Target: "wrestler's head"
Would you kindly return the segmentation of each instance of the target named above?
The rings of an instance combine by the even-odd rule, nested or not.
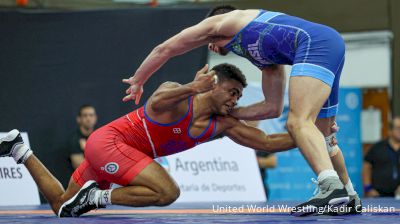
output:
[[[217,15],[223,14],[236,10],[236,8],[232,6],[228,5],[221,5],[223,6],[218,6],[210,10],[206,16],[206,18],[211,17]],[[209,42],[208,48],[209,50],[221,55],[227,55],[229,51],[223,47],[221,46],[224,46],[217,41],[216,42],[210,43]]]
[[[235,10],[238,9],[230,5],[219,5],[221,6],[217,6],[213,8],[207,13],[206,18],[207,18],[217,15],[224,14]]]
[[[216,86],[210,93],[210,100],[212,104],[212,108],[214,113],[220,115],[226,115],[230,113],[236,105],[238,100],[242,95],[242,91],[247,85],[246,79],[240,69],[233,65],[225,63],[214,66],[211,70],[215,71],[218,78],[218,82]]]

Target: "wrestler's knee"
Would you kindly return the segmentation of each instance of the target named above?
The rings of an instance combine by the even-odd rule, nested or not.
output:
[[[301,130],[301,128],[305,126],[310,120],[308,119],[304,116],[298,115],[293,113],[289,113],[289,114],[286,126],[287,126],[287,128],[290,133],[294,133]]]
[[[160,193],[159,191],[159,199],[157,205],[162,206],[166,206],[171,204],[175,201],[177,200],[180,195],[180,190],[178,186],[174,183],[169,186],[164,188],[163,189]]]

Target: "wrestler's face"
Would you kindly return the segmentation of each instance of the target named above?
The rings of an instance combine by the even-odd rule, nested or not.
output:
[[[215,113],[219,115],[228,115],[233,109],[237,104],[237,102],[242,95],[243,87],[241,83],[235,80],[220,80],[220,81],[216,86],[212,93],[214,105],[213,104],[214,112]]]
[[[219,44],[213,43],[209,43],[208,48],[209,50],[214,52],[220,55],[224,56],[228,54],[229,52],[228,50],[223,47],[219,46],[217,45]]]

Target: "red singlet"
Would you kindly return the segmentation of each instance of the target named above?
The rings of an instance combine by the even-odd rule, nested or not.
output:
[[[85,149],[85,159],[73,174],[73,180],[81,186],[88,180],[95,180],[100,186],[100,188],[105,189],[109,188],[110,183],[116,183],[120,185],[126,186],[149,164],[157,157],[169,155],[184,151],[209,140],[213,137],[216,127],[216,116],[210,117],[209,125],[199,136],[195,137],[191,136],[189,132],[193,117],[193,97],[190,97],[188,109],[185,115],[175,122],[167,124],[160,124],[148,117],[145,111],[146,105],[98,129],[92,133],[87,141]]]

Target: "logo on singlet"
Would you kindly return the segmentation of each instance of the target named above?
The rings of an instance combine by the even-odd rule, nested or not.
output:
[[[119,165],[118,164],[114,162],[109,162],[111,163],[107,163],[104,168],[106,172],[110,174],[114,174],[118,171],[119,167]]]
[[[173,133],[176,134],[181,134],[181,129],[179,128],[173,128]]]
[[[251,44],[248,45],[248,50],[250,55],[256,60],[261,63],[267,64],[268,62],[263,59],[260,54],[259,49],[259,41],[258,39],[255,43]]]

